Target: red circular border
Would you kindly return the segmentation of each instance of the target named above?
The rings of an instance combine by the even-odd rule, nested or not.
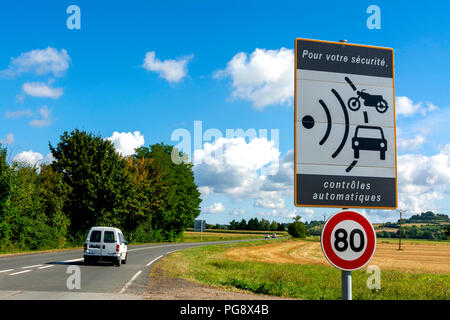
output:
[[[376,244],[376,238],[374,230],[369,221],[363,216],[357,212],[353,211],[341,211],[330,218],[325,225],[322,232],[321,239],[322,249],[326,258],[330,261],[329,262],[338,268],[347,271],[351,271],[359,269],[369,262],[374,253]],[[365,251],[358,259],[352,260],[345,260],[337,256],[332,249],[331,240],[331,232],[337,224],[345,220],[351,220],[360,224],[363,228],[367,237],[367,245]]]

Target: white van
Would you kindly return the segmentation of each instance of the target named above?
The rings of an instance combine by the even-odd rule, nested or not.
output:
[[[128,242],[125,241],[123,234],[119,228],[96,226],[91,228],[88,233],[84,247],[84,261],[86,265],[98,261],[109,261],[114,263],[118,266],[122,264],[126,264],[127,258],[127,246]]]

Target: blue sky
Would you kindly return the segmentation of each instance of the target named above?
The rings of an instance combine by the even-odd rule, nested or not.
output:
[[[195,168],[203,192],[202,215],[209,223],[226,223],[230,220],[255,217],[287,222],[293,214],[299,214],[307,220],[320,219],[337,209],[297,208],[293,206],[289,153],[293,148],[293,93],[280,94],[290,83],[290,57],[296,37],[335,41],[346,39],[353,43],[392,47],[395,52],[395,90],[397,98],[398,155],[400,204],[407,210],[406,217],[429,208],[449,214],[450,131],[447,125],[450,114],[450,97],[448,88],[450,68],[450,23],[448,19],[450,5],[447,1],[419,2],[395,1],[326,1],[320,2],[278,1],[16,1],[2,4],[0,12],[0,35],[2,42],[0,53],[0,139],[7,144],[13,159],[27,161],[47,161],[48,143],[56,144],[60,135],[75,128],[87,130],[112,139],[119,151],[161,141],[172,144],[171,135],[176,129],[185,129],[194,136],[194,121],[202,121],[203,132],[214,127],[225,136],[226,129],[276,129],[279,133],[279,155],[269,143],[240,144],[225,140],[224,144],[235,150],[248,149],[249,166],[242,165],[246,158],[225,158],[231,162],[225,168],[209,164]],[[66,25],[68,5],[77,4],[81,11],[81,30],[69,30]],[[275,156],[285,166],[276,179],[261,181],[261,166],[269,167]],[[366,8],[374,3],[381,8],[381,29],[368,30]],[[266,75],[259,65],[251,65],[252,57],[259,55],[286,67],[286,75],[270,64],[266,67],[272,74]],[[382,210],[365,210],[373,222],[394,220],[398,213]],[[47,64],[39,62],[27,67],[26,62],[39,54],[48,58]],[[242,73],[237,70],[239,52],[244,60]],[[262,82],[269,85],[266,92],[259,91]],[[287,81],[275,80],[278,71]],[[147,53],[154,53],[153,58],[146,60]],[[201,157],[208,160],[209,155],[206,151]]]

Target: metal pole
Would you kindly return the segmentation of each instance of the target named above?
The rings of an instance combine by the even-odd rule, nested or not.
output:
[[[352,272],[350,271],[342,271],[342,276],[341,274],[342,282],[342,299],[345,300],[352,300],[352,278],[351,276]]]
[[[399,228],[399,246],[398,250],[401,250],[401,236],[402,238],[401,228],[402,212],[402,210],[399,210],[400,215]]]
[[[352,300],[352,286],[351,271],[341,271],[342,299],[345,300]],[[344,43],[348,43],[348,40],[344,39],[340,40],[339,41],[339,42]],[[348,210],[348,208],[342,208],[342,210]]]
[[[342,292],[342,299],[345,300],[352,300],[352,282],[351,271],[341,271]],[[348,210],[348,208],[342,208],[342,210]]]

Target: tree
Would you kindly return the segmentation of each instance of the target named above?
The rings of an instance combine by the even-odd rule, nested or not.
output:
[[[263,230],[268,231],[270,230],[270,222],[267,220],[263,218],[262,218],[260,224],[260,226],[259,230]]]
[[[123,222],[125,230],[132,231],[137,231],[134,235],[140,234],[139,239],[132,239],[143,242],[156,240],[152,226],[152,221],[154,216],[154,212],[158,209],[161,203],[160,195],[162,186],[162,175],[159,171],[154,159],[129,157],[126,161],[125,171],[131,182],[132,190],[128,196],[128,201],[127,205],[128,213]]]
[[[6,245],[11,231],[11,227],[9,219],[8,212],[9,200],[11,195],[10,178],[10,169],[8,164],[6,160],[7,154],[7,149],[0,145],[0,248]]]
[[[128,178],[124,173],[125,161],[120,158],[111,142],[93,134],[76,129],[70,133],[66,132],[60,137],[60,141],[55,148],[49,143],[50,150],[55,160],[50,164],[54,171],[62,174],[63,180],[71,190],[71,194],[64,203],[64,210],[71,221],[70,228],[71,235],[80,240],[84,238],[90,227],[94,225],[108,225],[120,227],[127,212],[127,197],[132,189]]]
[[[197,185],[195,183],[192,164],[183,162],[176,164],[173,162],[171,157],[173,146],[166,145],[161,143],[145,147],[137,148],[135,157],[138,159],[142,158],[153,159],[155,170],[160,174],[157,186],[151,200],[154,203],[151,227],[156,230],[160,230],[163,237],[168,240],[172,241],[181,236],[184,230],[193,223],[195,219],[200,213],[200,206],[201,200]]]
[[[40,169],[38,182],[42,187],[40,193],[43,203],[43,207],[48,220],[47,222],[53,231],[53,234],[57,247],[63,247],[65,243],[70,223],[70,220],[63,210],[65,202],[71,193],[70,187],[64,183],[62,174],[54,171],[50,165],[41,165]]]
[[[260,224],[257,218],[251,218],[250,220],[249,218],[248,225],[248,229],[251,230],[261,230]]]
[[[229,229],[232,230],[237,230],[239,226],[239,222],[237,222],[234,218],[229,224]]]
[[[308,235],[308,231],[305,225],[301,222],[300,221],[301,217],[300,216],[296,216],[295,218],[294,216],[294,222],[289,224],[288,227],[288,232],[292,237],[297,238],[304,238]]]
[[[270,230],[273,231],[277,231],[278,229],[278,223],[274,220],[273,220],[270,226]]]
[[[245,219],[242,219],[239,224],[239,230],[245,230],[249,229],[247,227],[247,223]]]

